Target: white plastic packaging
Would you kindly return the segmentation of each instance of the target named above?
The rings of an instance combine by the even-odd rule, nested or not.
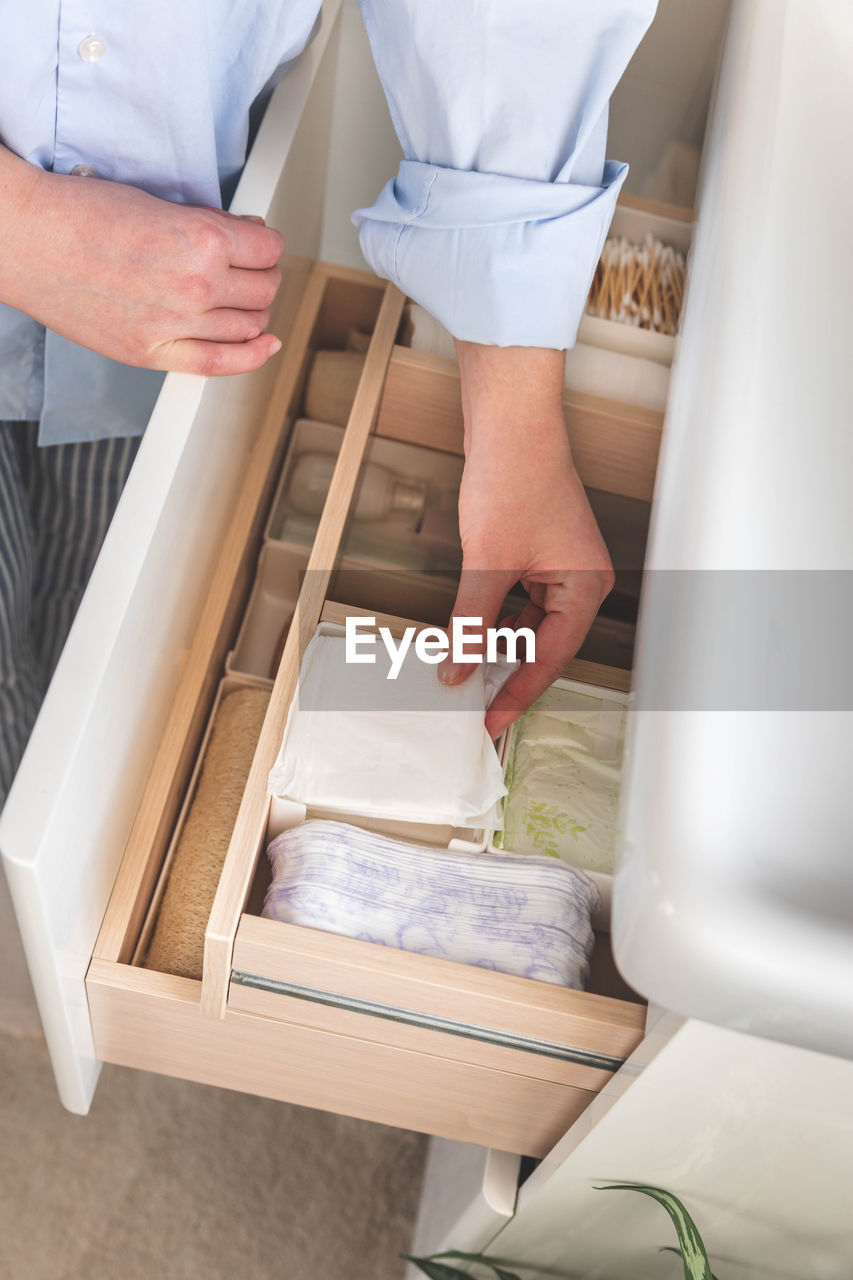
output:
[[[342,814],[471,828],[495,826],[500,818],[500,799],[506,794],[499,759],[485,728],[486,684],[482,665],[462,685],[448,686],[440,683],[436,667],[422,662],[410,647],[395,680],[386,679],[392,663],[382,643],[375,645],[375,663],[346,663],[344,635],[320,632],[311,641],[302,660],[298,690],[290,709],[280,752],[269,778],[270,791],[275,797]]]

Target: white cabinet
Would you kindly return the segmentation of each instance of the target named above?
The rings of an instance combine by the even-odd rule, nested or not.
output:
[[[595,1190],[606,1183],[637,1182],[664,1187],[682,1197],[703,1235],[715,1274],[722,1280],[756,1280],[768,1276],[798,1280],[840,1280],[850,1274],[853,1257],[846,1186],[853,1140],[853,1063],[688,1019],[673,1034],[616,1105],[587,1128],[583,1118],[520,1188],[515,1217],[492,1237],[488,1253],[527,1266],[521,1275],[561,1274],[654,1280],[679,1273],[676,1259],[668,1261],[658,1250],[675,1244],[675,1234],[665,1211],[645,1197],[634,1193]],[[450,1247],[467,1248],[457,1234]]]
[[[496,1150],[434,1138],[430,1142],[417,1220],[409,1252],[412,1256],[420,1257],[447,1249],[463,1248],[468,1252],[483,1252],[514,1215],[521,1165],[520,1157]],[[416,1280],[421,1273],[410,1263],[406,1280]]]
[[[846,781],[853,722],[853,676],[847,639],[853,619],[853,524],[847,479],[853,464],[853,367],[849,359],[853,176],[835,161],[853,143],[853,25],[846,5],[750,0],[735,6],[706,150],[700,212],[680,354],[672,379],[647,558],[624,813],[625,841],[614,897],[614,946],[622,970],[643,994],[680,1013],[827,1052],[853,1056],[853,876],[849,854],[853,796]]]

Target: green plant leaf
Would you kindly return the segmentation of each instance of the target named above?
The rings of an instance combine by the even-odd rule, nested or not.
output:
[[[450,1280],[450,1277],[463,1277],[463,1280],[470,1280],[470,1274],[451,1267],[446,1267],[443,1260],[448,1259],[455,1259],[475,1263],[492,1271],[498,1280],[521,1280],[516,1273],[507,1270],[481,1254],[473,1254],[453,1250],[431,1255],[423,1259],[407,1258],[421,1267],[432,1280]],[[441,1272],[434,1273],[425,1269],[424,1263],[443,1268]]]
[[[493,1271],[498,1280],[520,1280],[518,1275],[503,1268],[492,1260],[480,1254],[470,1254],[457,1251],[452,1251],[433,1256],[437,1258],[453,1257],[461,1260],[474,1262]]]
[[[515,1271],[506,1271],[490,1258],[485,1258],[476,1253],[454,1253],[447,1256],[449,1257],[462,1258],[467,1262],[476,1262],[479,1266],[486,1267],[496,1275],[498,1280],[519,1280],[519,1276],[515,1275]]]
[[[671,1252],[683,1259],[683,1255],[681,1249],[674,1246],[662,1246],[659,1251],[662,1252]],[[712,1280],[719,1280],[712,1271],[710,1274]]]
[[[409,1255],[399,1255],[410,1262],[431,1280],[471,1280],[470,1274],[455,1267],[447,1266],[428,1257],[420,1258]]]
[[[595,1189],[634,1191],[649,1196],[663,1206],[669,1215],[677,1232],[680,1248],[685,1280],[713,1280],[707,1253],[700,1234],[692,1218],[683,1204],[675,1195],[659,1188],[636,1184],[610,1184]]]

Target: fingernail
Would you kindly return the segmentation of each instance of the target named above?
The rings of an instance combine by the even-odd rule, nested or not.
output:
[[[278,338],[274,338],[270,345],[269,349],[269,353],[271,356],[275,354],[280,351],[282,346],[282,342]]]
[[[460,683],[463,679],[466,672],[466,668],[460,664],[455,663],[451,661],[446,661],[438,666],[438,675],[441,682],[448,685],[454,685]]]

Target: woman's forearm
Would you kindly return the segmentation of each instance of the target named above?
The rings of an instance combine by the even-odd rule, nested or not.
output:
[[[28,258],[39,250],[31,229],[29,235],[30,213],[35,203],[43,171],[25,161],[0,144],[0,302],[17,307],[22,305],[22,278],[26,277]]]
[[[459,506],[464,568],[453,614],[481,619],[488,628],[499,619],[507,593],[520,578],[531,600],[519,616],[519,624],[536,630],[536,658],[517,671],[488,711],[487,726],[493,734],[499,733],[543,692],[577,651],[614,579],[610,559],[573,462],[562,406],[564,352],[550,349],[488,346],[457,341],[465,431],[465,463]],[[464,678],[474,669],[445,664],[439,675],[450,683]]]
[[[562,398],[565,355],[563,351],[541,348],[491,346],[457,340],[455,344],[459,362],[467,454],[473,447],[505,447],[508,451],[515,447],[534,447],[530,434],[555,433],[568,444],[562,412]]]

